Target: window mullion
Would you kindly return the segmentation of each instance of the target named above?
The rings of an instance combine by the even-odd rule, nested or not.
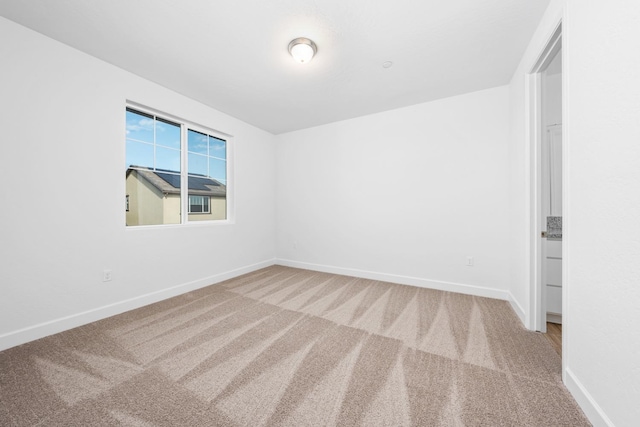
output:
[[[157,171],[157,150],[156,131],[156,118],[154,114],[153,119],[153,169]]]
[[[181,124],[181,139],[180,148],[181,169],[180,173],[181,179],[181,198],[180,202],[181,206],[181,223],[185,225],[188,221],[189,204],[188,187],[188,161],[187,140],[188,142],[187,133],[187,128],[185,124]]]

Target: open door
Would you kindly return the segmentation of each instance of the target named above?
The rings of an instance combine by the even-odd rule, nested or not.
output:
[[[562,174],[562,123],[547,125],[543,141],[541,163],[543,184],[540,190],[542,200],[541,207],[542,211],[541,215],[543,231],[542,252],[543,305],[546,322],[561,324],[562,319]]]
[[[559,24],[529,75],[530,112],[531,184],[531,219],[530,223],[531,239],[531,303],[532,323],[535,330],[546,333],[547,318],[555,322],[561,321],[562,305],[562,140],[562,26]]]

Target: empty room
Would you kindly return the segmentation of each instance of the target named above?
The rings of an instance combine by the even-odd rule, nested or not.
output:
[[[640,2],[583,0],[317,1],[1,0],[0,5],[0,119],[3,128],[0,225],[0,425],[5,426],[561,426],[636,426],[640,421],[640,49]]]

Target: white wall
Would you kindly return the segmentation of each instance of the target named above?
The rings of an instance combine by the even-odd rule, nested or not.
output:
[[[2,146],[0,227],[2,254],[0,273],[0,349],[198,287],[273,262],[275,255],[275,209],[274,202],[275,160],[274,136],[136,76],[79,52],[0,17],[0,77]],[[228,225],[125,229],[125,177],[124,108],[128,99],[233,135],[235,146],[235,224]],[[101,282],[103,268],[113,269],[113,282]]]
[[[567,10],[568,32],[568,117],[570,171],[568,177],[570,215],[567,219],[569,226],[570,282],[569,299],[571,319],[570,351],[566,365],[616,426],[636,425],[640,419],[640,296],[640,125],[640,26],[640,3],[636,1],[597,2],[592,0],[587,2],[571,1]]]
[[[632,426],[640,420],[640,271],[637,261],[640,257],[640,168],[638,162],[640,155],[640,58],[637,54],[640,50],[640,3],[636,1],[553,0],[510,85],[512,121],[510,148],[513,182],[511,207],[514,262],[512,293],[528,311],[529,270],[528,233],[529,161],[525,127],[526,75],[559,19],[563,22],[563,65],[565,150],[563,221],[564,302],[563,313],[563,376],[566,384],[595,425]]]
[[[559,52],[549,65],[549,69],[543,73],[542,84],[543,120],[545,126],[553,125],[562,123],[562,87],[561,52]]]
[[[277,139],[277,251],[279,262],[291,265],[503,298],[508,299],[508,236],[506,232],[508,218],[507,181],[508,91],[506,86],[491,89],[281,135]],[[474,267],[466,267],[466,256],[474,256]]]

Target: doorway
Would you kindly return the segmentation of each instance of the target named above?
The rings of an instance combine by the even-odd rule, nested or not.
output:
[[[562,220],[563,180],[562,137],[563,133],[562,106],[562,27],[559,23],[529,75],[530,103],[531,193],[531,301],[532,325],[535,330],[547,333],[547,321],[558,324],[562,324]]]

